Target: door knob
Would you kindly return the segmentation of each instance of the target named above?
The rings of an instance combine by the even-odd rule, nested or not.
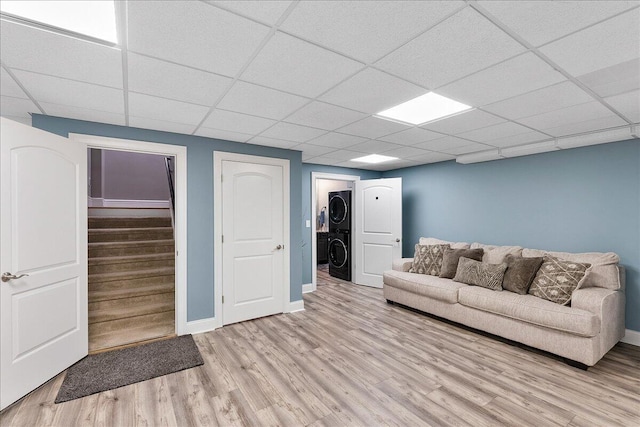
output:
[[[10,273],[10,272],[6,272],[2,274],[1,278],[2,282],[7,282],[10,280],[15,279],[19,279],[26,276],[30,276],[27,274],[22,274],[17,276]]]
[[[400,241],[400,238],[396,238],[395,241],[397,243],[401,242]]]
[[[281,244],[277,245],[275,249],[278,250],[280,250],[284,248],[284,245],[279,245]]]

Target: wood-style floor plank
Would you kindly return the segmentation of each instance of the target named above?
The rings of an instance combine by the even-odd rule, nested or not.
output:
[[[0,426],[315,426],[376,426],[380,425],[415,426],[640,426],[640,348],[620,343],[596,365],[585,372],[566,365],[561,358],[513,343],[395,305],[386,304],[380,289],[357,286],[332,277],[319,268],[317,292],[304,295],[305,311],[268,317],[226,326],[218,330],[193,336],[206,364],[198,367],[57,405],[53,403],[65,374],[60,375],[0,413]]]

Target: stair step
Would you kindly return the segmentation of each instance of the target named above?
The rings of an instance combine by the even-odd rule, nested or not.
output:
[[[173,227],[149,227],[147,228],[121,228],[99,229],[90,229],[88,233],[88,239],[89,243],[102,242],[142,241],[157,240],[162,240],[173,239]]]
[[[125,217],[121,218],[117,217],[88,217],[88,228],[91,229],[116,228],[138,228],[161,227],[171,227],[171,217]]]
[[[163,293],[175,291],[175,277],[173,268],[157,268],[152,269],[130,272],[120,272],[89,275],[88,284],[89,289],[88,296],[90,302],[118,299]]]
[[[175,249],[174,240],[169,239],[165,240],[154,240],[140,241],[118,242],[98,242],[89,244],[89,258],[112,256],[141,255],[144,254],[170,253],[174,253]]]
[[[97,217],[120,217],[124,218],[141,217],[171,217],[170,208],[135,208],[113,207],[88,207],[88,215],[90,218]]]
[[[89,258],[88,275],[118,272],[145,270],[164,267],[172,267],[175,263],[175,257],[172,252],[167,254],[155,254],[133,255],[110,257]]]
[[[165,293],[134,297],[93,302],[89,303],[89,324],[134,317],[144,315],[169,311],[174,309],[175,305],[175,292],[167,292]]]
[[[170,335],[175,333],[175,312],[173,310],[165,312],[145,315],[90,324],[89,327],[89,352],[98,351],[102,349],[115,347],[132,343]]]

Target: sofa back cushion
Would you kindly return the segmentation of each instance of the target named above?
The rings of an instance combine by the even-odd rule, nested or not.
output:
[[[475,249],[480,248],[484,250],[484,253],[482,261],[486,263],[496,264],[500,264],[504,262],[504,258],[508,255],[512,255],[517,257],[522,256],[522,252],[523,248],[519,246],[505,246],[489,245],[475,242],[470,245],[470,249]]]
[[[420,237],[419,242],[420,245],[427,245],[448,244],[453,249],[469,249],[471,244],[464,242],[451,242],[431,237]]]
[[[624,290],[624,280],[621,280],[620,273],[618,266],[620,260],[618,255],[612,252],[606,253],[578,253],[556,252],[525,248],[522,253],[522,257],[542,257],[546,254],[558,258],[579,263],[586,263],[591,264],[591,268],[584,281],[581,288],[600,287],[615,290]]]

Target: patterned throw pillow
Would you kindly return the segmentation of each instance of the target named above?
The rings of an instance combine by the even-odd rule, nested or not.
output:
[[[472,285],[479,286],[498,291],[502,291],[502,283],[507,264],[493,264],[485,263],[467,258],[460,257],[454,281]]]
[[[431,275],[438,276],[441,269],[443,258],[444,250],[450,248],[450,244],[425,245],[415,244],[415,252],[412,266],[409,270],[410,273],[426,274]]]
[[[442,267],[439,276],[445,278],[453,279],[456,273],[458,264],[461,257],[482,261],[484,251],[481,247],[477,249],[445,249],[443,259]]]
[[[572,293],[581,286],[591,266],[589,263],[580,263],[562,260],[545,254],[543,263],[537,273],[529,290],[529,294],[548,300],[561,305],[566,305],[570,302]]]

